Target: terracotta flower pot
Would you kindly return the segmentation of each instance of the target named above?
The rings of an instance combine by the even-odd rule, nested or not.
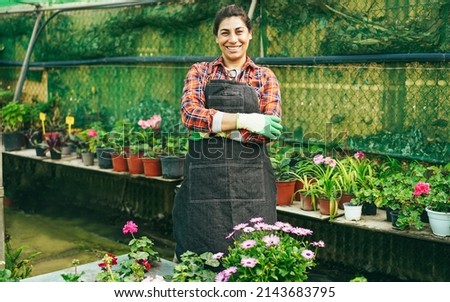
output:
[[[301,196],[300,192],[298,192],[299,190],[303,188],[303,184],[300,180],[296,180],[295,187],[295,193],[294,200],[299,201],[301,201]]]
[[[293,181],[278,181],[276,182],[277,190],[277,196],[276,205],[281,206],[290,205],[294,193],[296,181],[292,180]]]
[[[140,154],[129,154],[128,159],[127,157],[128,171],[131,174],[143,174],[144,172],[144,168],[142,160],[142,155]]]
[[[313,204],[312,197],[313,196],[309,195],[300,194],[301,208],[302,210],[307,211],[314,211],[315,209],[315,205]]]
[[[338,213],[338,202],[336,201],[330,201],[329,199],[325,198],[319,198],[319,203],[320,213],[324,215],[334,216],[335,215]]]
[[[147,176],[151,177],[160,176],[162,175],[161,162],[160,158],[142,158],[143,165],[144,169],[144,175]]]
[[[113,171],[120,172],[128,172],[128,167],[127,160],[124,154],[114,154],[113,153],[112,158]]]

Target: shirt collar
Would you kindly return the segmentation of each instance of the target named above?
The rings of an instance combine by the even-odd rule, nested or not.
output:
[[[223,63],[223,58],[224,57],[220,56],[210,63],[208,71],[208,74],[210,74],[221,66],[222,69],[225,69],[225,67]],[[248,68],[255,69],[256,67],[256,65],[247,55],[246,60],[242,68],[242,70],[244,70]]]

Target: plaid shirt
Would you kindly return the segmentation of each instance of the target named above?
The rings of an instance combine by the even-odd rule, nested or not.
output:
[[[183,124],[189,129],[194,131],[211,133],[213,117],[218,110],[205,108],[205,99],[204,90],[208,81],[214,79],[226,79],[225,69],[222,57],[220,57],[211,62],[201,62],[192,65],[185,78],[183,92],[181,102],[181,115]],[[278,82],[276,76],[269,68],[257,66],[248,56],[238,80],[238,81],[248,83],[254,88],[259,100],[260,113],[281,117],[281,96]],[[250,142],[263,143],[269,140],[261,135],[253,134],[241,128],[240,132],[243,138],[244,142]]]

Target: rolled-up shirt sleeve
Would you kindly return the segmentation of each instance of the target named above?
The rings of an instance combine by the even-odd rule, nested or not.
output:
[[[202,77],[205,73],[204,67],[199,63],[192,65],[185,78],[181,102],[181,116],[184,126],[191,130],[202,132],[212,132],[213,118],[217,111],[217,110],[205,108],[205,100],[204,89],[202,81]]]
[[[281,106],[281,95],[280,90],[279,83],[273,71],[268,68],[260,67],[256,72],[253,85],[251,86],[258,87],[257,92],[259,99],[260,113],[268,115],[273,115],[277,116],[281,118],[282,113]],[[257,135],[245,130],[241,130],[241,134],[244,141],[251,142],[262,143],[266,143],[270,140],[268,138],[262,135]]]

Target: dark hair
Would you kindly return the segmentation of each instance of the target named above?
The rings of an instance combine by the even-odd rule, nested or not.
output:
[[[246,12],[241,8],[234,5],[229,5],[219,10],[216,14],[213,27],[213,33],[216,37],[217,36],[220,24],[224,19],[235,16],[240,17],[250,32],[252,29],[252,23]]]

